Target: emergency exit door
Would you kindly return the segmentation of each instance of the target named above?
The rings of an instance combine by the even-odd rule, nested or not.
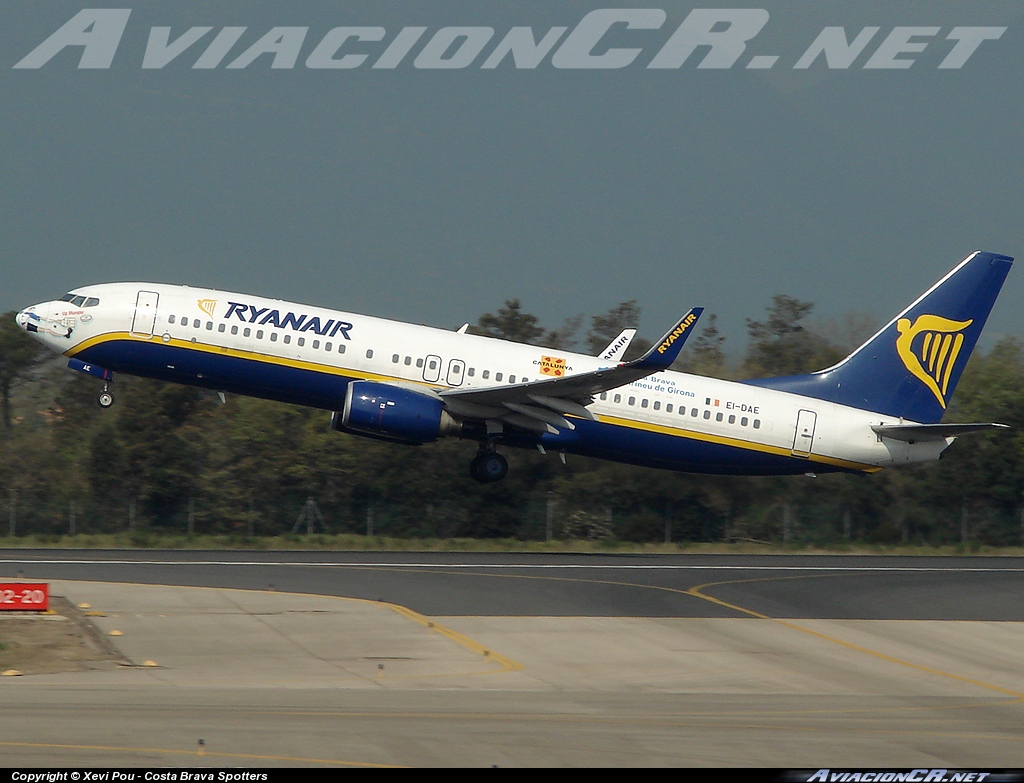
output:
[[[798,415],[794,440],[792,448],[792,455],[800,457],[808,457],[811,453],[816,423],[816,412],[809,410],[800,410]]]
[[[154,333],[159,295],[155,292],[147,291],[138,291],[134,315],[130,332],[133,337],[152,337]]]

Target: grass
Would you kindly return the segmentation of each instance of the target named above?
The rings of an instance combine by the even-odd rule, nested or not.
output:
[[[672,543],[636,543],[608,539],[597,541],[574,540],[530,541],[514,539],[469,539],[401,538],[347,534],[284,535],[269,537],[251,537],[236,535],[190,535],[149,530],[106,534],[0,536],[0,549],[116,549],[292,551],[489,552],[601,553],[608,554],[832,554],[929,556],[944,555],[1023,556],[1024,547],[991,547],[977,543],[936,546],[867,544],[855,542],[826,546],[753,542],[719,543],[680,542]]]

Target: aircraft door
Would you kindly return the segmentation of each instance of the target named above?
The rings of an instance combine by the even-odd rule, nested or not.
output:
[[[800,457],[808,457],[811,453],[816,423],[816,412],[809,410],[800,410],[798,414],[794,440],[792,450],[792,455]]]
[[[138,291],[137,299],[130,334],[136,337],[153,337],[159,296],[156,292],[147,291]]]
[[[441,371],[441,358],[435,355],[429,355],[425,357],[423,368],[423,379],[428,382],[436,382],[439,380]]]
[[[447,376],[447,382],[449,386],[460,386],[463,382],[465,367],[464,361],[456,359],[452,359],[449,364]]]

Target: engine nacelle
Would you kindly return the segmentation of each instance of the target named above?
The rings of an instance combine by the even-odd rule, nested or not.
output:
[[[460,424],[446,412],[440,399],[430,394],[385,383],[370,381],[356,381],[349,384],[343,410],[332,415],[331,426],[337,430],[411,444],[432,442],[445,435],[458,435]]]

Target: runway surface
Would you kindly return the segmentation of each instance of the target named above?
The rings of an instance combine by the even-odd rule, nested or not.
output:
[[[512,766],[1024,767],[1024,562],[1011,558],[915,558],[844,556],[592,556],[330,553],[15,551],[0,552],[0,576],[51,581],[54,591],[104,611],[94,622],[102,632],[121,631],[115,642],[130,665],[74,674],[3,678],[0,752],[6,765],[309,765]]]
[[[1024,621],[1024,562],[1015,558],[949,557],[646,555],[446,554],[431,553],[183,552],[10,550],[0,554],[0,569],[34,578],[240,588],[354,597],[398,603],[426,615],[641,617],[735,617],[738,612],[694,594],[694,590],[746,609],[779,618]]]

